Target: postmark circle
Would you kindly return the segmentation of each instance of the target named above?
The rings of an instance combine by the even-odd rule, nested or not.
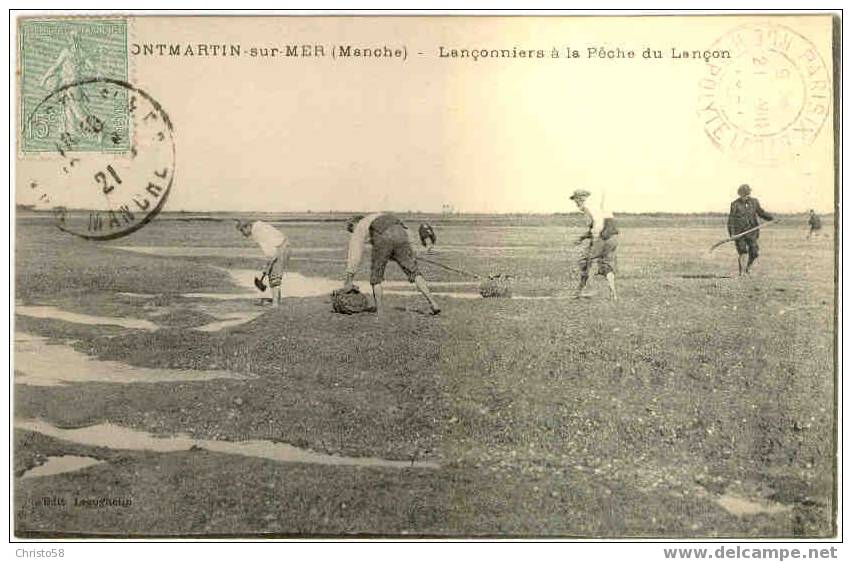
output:
[[[50,93],[32,111],[24,124],[24,135],[43,135],[42,142],[50,142],[55,148],[52,158],[38,169],[38,177],[31,178],[27,188],[35,191],[41,206],[51,208],[59,230],[90,240],[111,240],[129,235],[149,223],[163,208],[173,185],[176,160],[173,125],[168,115],[159,103],[146,92],[124,81],[107,78],[94,78],[66,84]]]
[[[707,60],[705,73],[699,84],[699,115],[705,133],[713,144],[721,150],[739,160],[760,164],[772,164],[797,152],[799,148],[814,142],[828,116],[831,100],[831,84],[829,72],[816,47],[806,38],[788,27],[771,23],[752,23],[735,28],[718,39],[712,46],[712,50],[726,53],[724,57]]]

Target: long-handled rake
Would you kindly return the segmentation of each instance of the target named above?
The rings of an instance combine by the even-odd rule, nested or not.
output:
[[[775,220],[769,221],[759,224],[752,228],[720,241],[712,245],[709,251],[711,253],[720,246],[725,244],[736,240],[746,235],[756,231],[766,226],[776,223],[780,222],[778,218]]]
[[[418,256],[418,260],[444,269],[453,272],[476,279],[480,281],[479,290],[480,294],[485,298],[511,298],[511,276],[504,274],[495,274],[484,277],[478,274],[449,266],[431,259]]]

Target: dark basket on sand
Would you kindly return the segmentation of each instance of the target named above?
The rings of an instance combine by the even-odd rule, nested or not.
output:
[[[511,277],[508,275],[498,274],[490,276],[481,282],[479,289],[481,296],[485,298],[511,298]]]
[[[331,299],[333,311],[342,314],[354,314],[373,311],[374,307],[370,298],[366,295],[360,292],[357,287],[349,291],[336,290],[332,292]]]

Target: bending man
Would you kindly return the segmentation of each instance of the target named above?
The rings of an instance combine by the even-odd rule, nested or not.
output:
[[[246,237],[250,238],[260,246],[262,253],[269,259],[263,274],[268,278],[273,297],[273,307],[278,307],[281,303],[281,285],[284,273],[290,258],[290,249],[287,237],[280,231],[268,223],[261,221],[248,222],[237,220],[236,228]]]
[[[425,280],[419,272],[416,260],[407,232],[407,228],[398,217],[390,213],[375,213],[365,216],[356,216],[347,221],[347,230],[351,233],[344,286],[344,290],[350,290],[353,285],[353,280],[361,261],[366,243],[372,245],[370,281],[376,306],[376,312],[380,317],[383,313],[383,293],[382,284],[387,263],[392,260],[401,267],[410,282],[414,284],[429,303],[432,314],[440,314],[440,309],[430,292]]]

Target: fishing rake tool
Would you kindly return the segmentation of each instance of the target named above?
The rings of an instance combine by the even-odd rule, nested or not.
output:
[[[418,260],[480,281],[479,290],[480,295],[485,298],[511,298],[512,289],[511,284],[512,276],[505,274],[494,274],[484,277],[478,274],[449,266],[435,260],[421,257],[418,257]]]

